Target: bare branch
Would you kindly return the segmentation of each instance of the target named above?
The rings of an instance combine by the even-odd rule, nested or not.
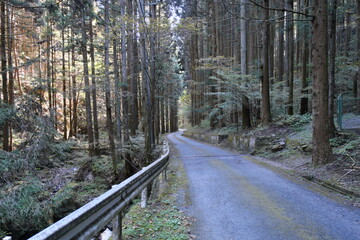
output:
[[[269,10],[276,11],[288,12],[297,14],[302,15],[308,17],[314,18],[316,16],[311,15],[301,12],[290,10],[283,8],[273,8],[262,6],[262,5],[257,3],[257,2],[253,0],[249,0],[251,3],[261,8]]]

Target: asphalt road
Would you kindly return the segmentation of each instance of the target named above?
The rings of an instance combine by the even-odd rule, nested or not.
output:
[[[173,143],[178,152],[178,156],[183,162],[189,182],[190,199],[191,205],[189,212],[196,220],[195,233],[196,239],[209,240],[281,240],[304,239],[308,240],[319,239],[329,239],[360,240],[360,209],[341,205],[337,202],[310,190],[306,186],[294,183],[270,170],[248,160],[246,155],[239,154],[206,144],[182,136],[180,131],[167,137]]]

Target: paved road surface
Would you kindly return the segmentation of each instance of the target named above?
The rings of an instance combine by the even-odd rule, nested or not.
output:
[[[191,214],[197,219],[196,230],[197,239],[210,240],[283,240],[302,239],[310,240],[317,239],[331,239],[360,240],[360,209],[342,206],[338,203],[280,176],[273,172],[246,159],[246,155],[241,155],[228,151],[181,136],[180,132],[169,135],[168,139],[174,144],[179,153],[179,157],[183,162],[189,181],[191,204]]]

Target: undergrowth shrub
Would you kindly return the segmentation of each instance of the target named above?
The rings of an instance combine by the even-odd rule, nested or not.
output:
[[[276,119],[273,121],[275,122],[279,125],[283,125],[292,127],[295,130],[300,130],[301,127],[311,122],[312,120],[311,114],[306,114],[302,115],[281,115]]]
[[[21,236],[25,233],[34,232],[34,233],[46,227],[51,220],[51,212],[46,202],[39,202],[38,197],[42,190],[42,186],[40,182],[33,178],[26,178],[21,185],[17,186],[9,193],[2,192],[0,199],[0,211],[1,215],[0,222],[0,229],[4,232],[12,232],[14,238]]]

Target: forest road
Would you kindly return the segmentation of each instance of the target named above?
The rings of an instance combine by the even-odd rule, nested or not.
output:
[[[280,240],[304,239],[308,240],[325,239],[360,240],[360,209],[353,207],[344,206],[335,201],[321,195],[308,189],[304,186],[292,182],[266,168],[246,159],[246,155],[239,154],[181,136],[181,132],[169,134],[168,139],[172,142],[177,152],[176,157],[182,160],[188,178],[190,206],[187,212],[196,219],[194,234],[196,239],[207,240]]]

